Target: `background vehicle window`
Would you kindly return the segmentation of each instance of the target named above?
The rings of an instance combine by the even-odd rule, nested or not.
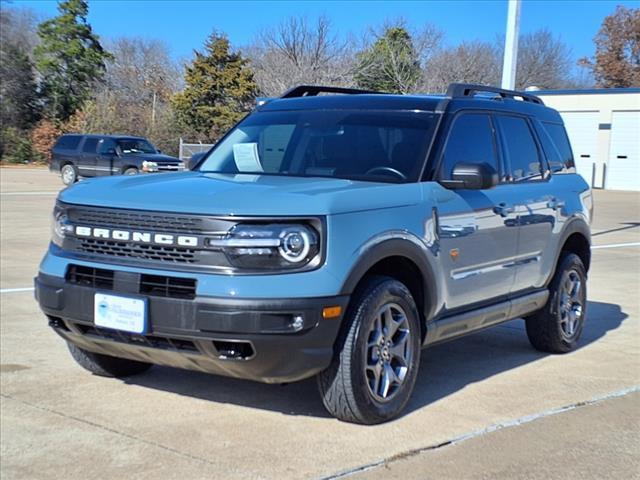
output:
[[[543,170],[541,165],[539,153],[533,136],[526,119],[520,117],[510,116],[498,116],[497,118],[502,133],[506,154],[510,164],[510,168],[511,176],[514,181],[518,181],[538,178],[542,178]]]
[[[563,125],[544,122],[543,125],[551,138],[561,157],[563,163],[566,168],[572,168],[575,166],[571,147],[565,129]]]
[[[151,143],[146,140],[142,139],[122,139],[117,141],[119,147],[123,154],[136,154],[140,153],[153,154],[157,153],[156,149]]]
[[[54,149],[63,149],[72,150],[77,148],[80,141],[82,137],[79,135],[65,135],[60,137],[55,145]]]
[[[464,114],[456,119],[451,129],[443,155],[440,179],[451,179],[452,168],[459,162],[472,163],[486,163],[499,171],[496,153],[493,130],[489,116],[485,114]]]
[[[109,154],[110,151],[114,151],[116,148],[116,144],[114,140],[107,138],[108,139],[104,139],[100,140],[98,147],[98,153],[102,155]]]
[[[96,153],[97,145],[99,139],[97,138],[87,138],[83,146],[82,151],[84,153]]]

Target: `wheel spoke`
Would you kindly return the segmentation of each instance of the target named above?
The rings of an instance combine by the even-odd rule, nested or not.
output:
[[[570,292],[570,296],[572,301],[580,303],[581,299],[580,297],[581,285],[581,281],[577,278],[573,283],[572,291]]]
[[[381,395],[384,399],[389,395],[391,388],[395,382],[397,384],[397,378],[393,370],[389,364],[385,364],[383,369],[382,378],[382,390]]]
[[[392,347],[390,348],[390,352],[393,358],[398,360],[402,365],[407,365],[407,358],[406,351],[409,335],[407,330],[401,330],[399,337],[400,337],[397,341],[393,343]]]

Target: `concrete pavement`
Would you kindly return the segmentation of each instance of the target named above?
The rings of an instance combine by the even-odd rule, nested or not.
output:
[[[0,471],[2,478],[226,478],[320,478],[333,476],[441,443],[484,428],[640,385],[640,246],[594,249],[589,285],[588,318],[580,349],[565,356],[544,355],[530,348],[520,320],[424,351],[417,388],[405,416],[382,426],[364,427],[342,423],[326,415],[312,380],[286,386],[266,385],[161,367],[125,381],[93,377],[73,363],[62,340],[49,330],[29,291],[0,295]],[[0,289],[29,288],[48,242],[51,209],[61,181],[46,171],[0,169],[1,263]],[[640,243],[640,193],[597,192],[593,244],[602,246]],[[601,428],[596,415],[584,415],[567,419],[565,429],[570,440]],[[513,430],[520,442],[483,439],[486,450],[499,449],[515,454],[530,444]],[[611,403],[610,415],[619,420],[636,415],[637,396],[629,396],[624,405]],[[640,455],[637,429],[630,423],[636,434],[609,438]],[[456,478],[444,466],[430,475],[430,460],[421,464],[422,478]],[[513,461],[513,470],[490,470],[498,473],[530,468],[527,462]],[[367,473],[386,477],[393,474],[393,469]],[[465,456],[451,454],[457,463],[465,463]],[[597,448],[597,444],[585,439],[586,448]],[[601,462],[617,460],[603,453]]]

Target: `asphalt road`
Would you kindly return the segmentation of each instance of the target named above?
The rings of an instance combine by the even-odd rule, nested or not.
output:
[[[326,415],[312,380],[286,386],[267,385],[160,367],[126,381],[93,377],[73,363],[61,339],[50,331],[29,290],[48,241],[51,210],[60,181],[46,170],[4,169],[0,169],[0,475],[3,479],[76,478],[231,479],[331,478],[345,475],[366,478],[640,478],[640,396],[635,392],[640,384],[640,193],[596,191],[593,263],[590,274],[588,316],[580,349],[565,356],[544,355],[530,348],[520,320],[424,351],[417,388],[405,416],[382,426],[364,427],[342,423]]]

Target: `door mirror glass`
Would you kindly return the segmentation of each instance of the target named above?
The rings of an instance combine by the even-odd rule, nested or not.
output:
[[[440,182],[445,188],[452,189],[465,189],[478,190],[494,188],[499,182],[499,176],[495,168],[486,163],[460,162],[453,167],[450,180],[441,180]]]

